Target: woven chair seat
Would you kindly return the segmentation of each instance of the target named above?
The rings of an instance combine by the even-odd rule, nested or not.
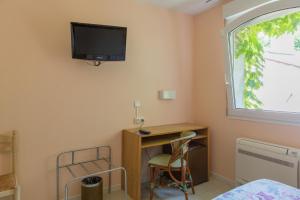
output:
[[[156,156],[155,156],[148,161],[148,163],[151,167],[151,165],[155,166],[168,167],[169,162],[171,158],[171,155],[169,154],[160,154]],[[171,164],[171,167],[174,168],[181,168],[181,162],[179,158],[178,160],[177,160]],[[183,161],[183,164],[186,165],[186,161]]]

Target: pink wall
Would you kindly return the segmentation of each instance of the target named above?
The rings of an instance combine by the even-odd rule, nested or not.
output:
[[[224,61],[222,41],[220,31],[223,27],[222,10],[220,6],[197,16],[195,18],[156,7],[143,4],[133,0],[89,0],[77,0],[52,1],[42,0],[26,0],[22,1],[1,1],[0,6],[0,19],[2,27],[0,34],[0,71],[0,132],[15,129],[19,131],[18,149],[19,157],[18,168],[23,200],[53,200],[55,196],[55,157],[60,151],[93,145],[106,144],[112,145],[114,154],[114,163],[121,164],[121,129],[134,126],[132,123],[134,114],[132,106],[133,99],[140,99],[143,105],[142,111],[148,125],[154,125],[197,120],[198,123],[209,126],[212,134],[212,165],[213,171],[230,179],[234,179],[234,158],[235,138],[240,137],[249,137],[296,147],[300,147],[299,127],[231,120],[226,118],[226,98],[224,80]],[[81,61],[72,60],[70,56],[70,34],[69,21],[74,21],[128,26],[128,52],[126,62],[106,63],[97,70]],[[177,90],[178,98],[174,101],[158,101],[157,90],[169,88]]]
[[[201,124],[209,125],[212,135],[212,170],[217,173],[230,179],[234,180],[235,148],[235,140],[239,137],[247,137],[271,142],[300,148],[300,126],[292,126],[254,122],[229,119],[226,116],[226,93],[224,81],[224,75],[225,71],[224,62],[223,42],[220,31],[224,28],[224,22],[222,16],[222,6],[219,6],[199,15],[195,18],[196,34],[196,74],[195,72],[196,87],[195,91],[196,97],[196,121]]]
[[[34,0],[12,1],[5,0],[0,2],[0,20],[1,24],[0,39],[0,71],[0,132],[15,129],[19,131],[18,165],[19,179],[22,189],[22,200],[53,200],[55,196],[55,158],[58,153],[65,150],[89,146],[107,144],[113,147],[113,161],[119,166],[121,159],[121,130],[133,126],[133,99],[139,99],[143,103],[142,111],[148,125],[183,122],[193,120],[192,109],[193,36],[193,17],[141,3],[135,0],[53,0]],[[128,39],[127,58],[126,62],[107,62],[97,70],[84,62],[71,59],[70,38],[70,21],[76,21],[103,24],[112,24],[128,27]],[[159,101],[156,93],[161,89],[176,89],[178,97],[173,101]]]

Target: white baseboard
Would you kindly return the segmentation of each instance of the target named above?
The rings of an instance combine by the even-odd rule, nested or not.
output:
[[[232,187],[235,187],[236,185],[235,181],[225,177],[217,173],[213,172],[211,172],[211,177],[212,177],[225,183]]]

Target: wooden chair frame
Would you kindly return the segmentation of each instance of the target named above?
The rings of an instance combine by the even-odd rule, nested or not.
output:
[[[0,198],[2,198],[12,196],[14,197],[14,200],[20,200],[20,188],[17,183],[16,174],[16,131],[11,131],[11,132],[4,134],[0,134],[0,154],[11,154],[10,159],[11,157],[11,166],[12,168],[10,173],[4,174],[0,176]]]
[[[197,136],[196,135],[195,133],[187,132],[180,134],[183,136],[179,138],[171,141],[172,153],[172,154],[167,167],[163,166],[155,165],[150,165],[150,200],[152,200],[154,195],[155,181],[157,175],[161,172],[168,172],[169,175],[176,185],[183,191],[185,195],[185,199],[188,200],[188,183],[191,186],[193,194],[195,194],[194,186],[190,170],[188,164],[188,154],[189,148],[188,146],[193,137]],[[181,173],[181,180],[177,179],[174,175],[173,171],[180,171]],[[180,166],[182,167],[177,168],[171,165],[178,160],[180,160]]]

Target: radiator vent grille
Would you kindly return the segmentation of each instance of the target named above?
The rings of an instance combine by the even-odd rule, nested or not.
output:
[[[259,154],[252,152],[241,149],[238,149],[238,152],[245,155],[253,157],[264,160],[278,164],[286,166],[292,168],[294,168],[294,163],[293,163],[286,161],[271,157],[264,155]]]
[[[236,176],[235,178],[237,183],[243,183],[253,181],[259,179],[268,179],[273,180],[284,183],[291,186],[299,187],[299,169],[300,149],[270,143],[262,141],[255,140],[248,138],[238,138],[236,142]]]

